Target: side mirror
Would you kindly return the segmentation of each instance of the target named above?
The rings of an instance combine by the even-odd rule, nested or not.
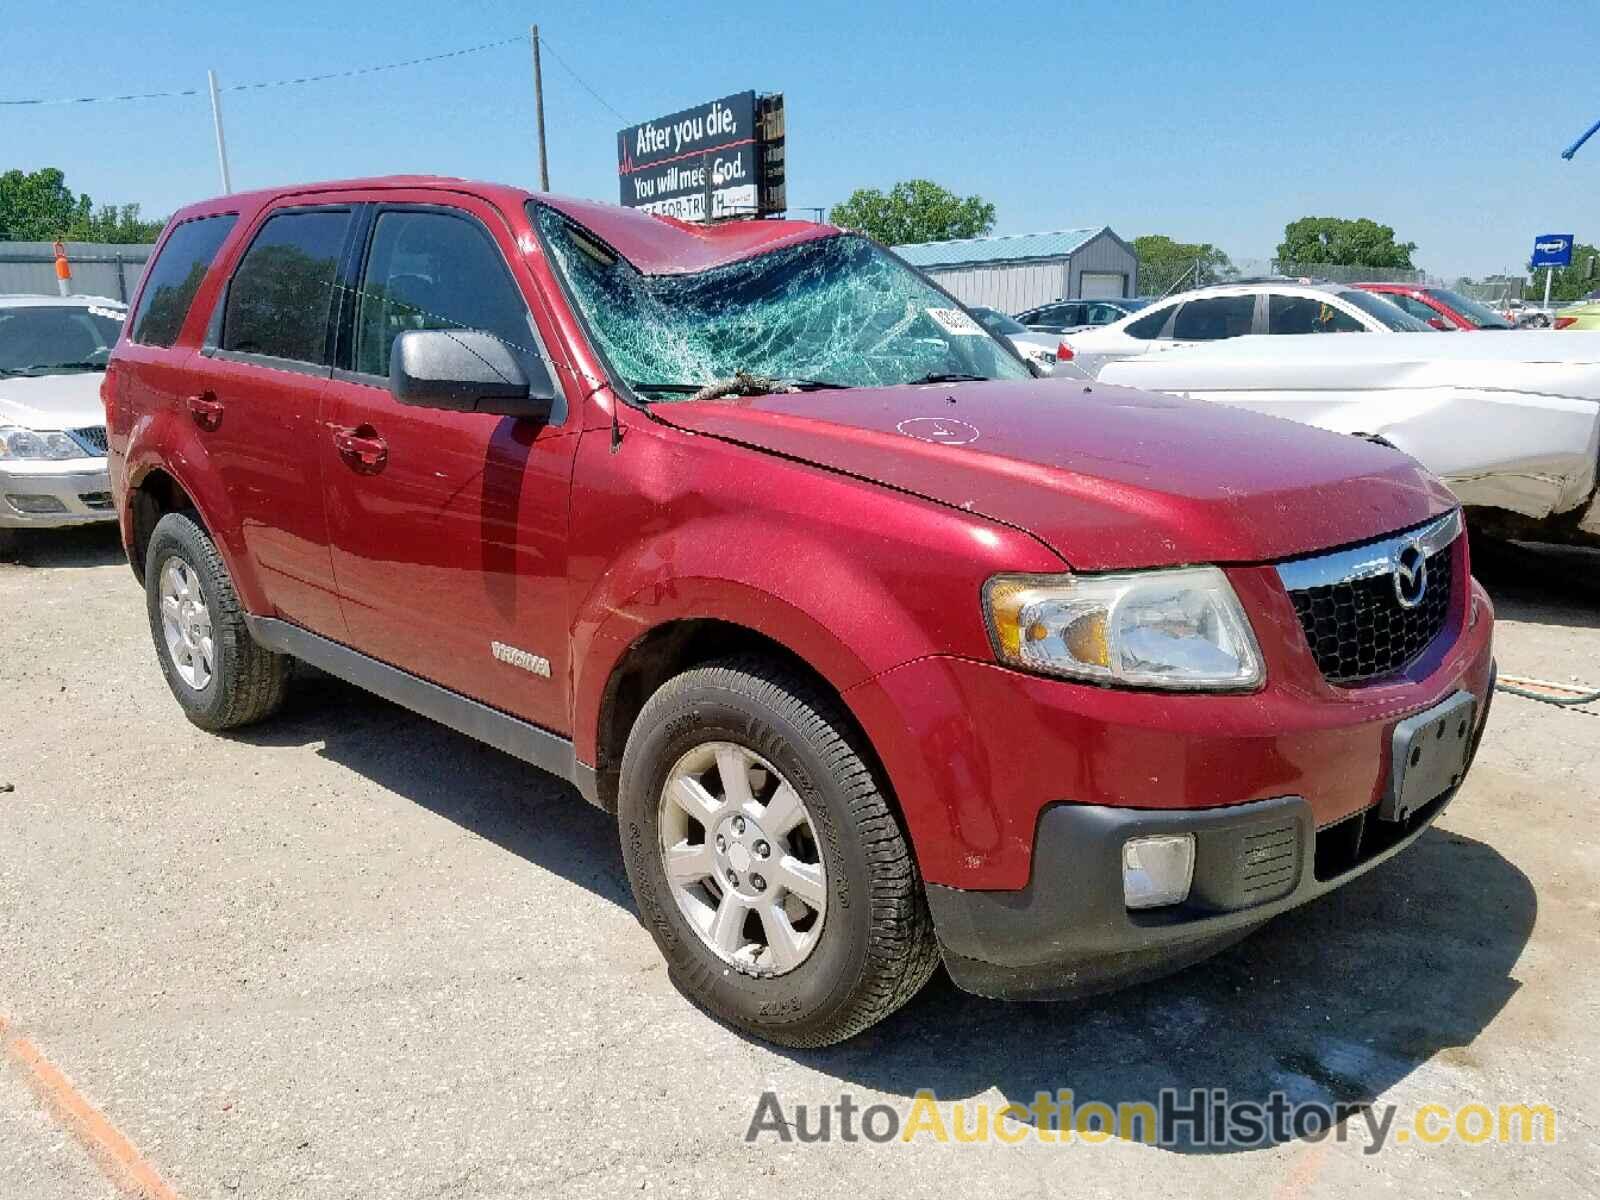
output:
[[[500,338],[478,330],[414,330],[401,333],[393,344],[390,366],[390,391],[396,402],[404,405],[461,412],[496,414],[540,421],[549,419],[556,401],[555,386],[541,359],[534,359],[534,378],[530,379],[528,369]]]

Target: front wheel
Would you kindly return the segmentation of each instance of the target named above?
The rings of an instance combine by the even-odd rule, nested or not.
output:
[[[670,680],[647,702],[628,739],[622,765],[618,812],[626,866],[640,913],[682,988],[714,1014],[759,1037],[790,1046],[820,1046],[846,1039],[883,1018],[914,996],[937,965],[938,953],[919,873],[901,826],[852,741],[856,736],[834,702],[803,680],[760,659],[739,659],[698,668]]]

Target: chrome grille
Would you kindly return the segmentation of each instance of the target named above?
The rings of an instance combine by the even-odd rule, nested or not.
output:
[[[69,435],[84,449],[97,456],[105,456],[108,448],[106,427],[102,426],[85,427],[68,431]]]
[[[1383,678],[1401,671],[1420,656],[1445,629],[1453,599],[1455,546],[1463,528],[1458,510],[1430,524],[1348,550],[1280,564],[1278,569],[1319,667],[1329,682],[1349,686]],[[1425,584],[1413,603],[1406,604],[1395,573],[1402,557],[1410,549],[1425,565]]]

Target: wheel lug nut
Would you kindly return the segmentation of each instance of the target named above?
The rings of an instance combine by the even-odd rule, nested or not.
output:
[[[755,891],[764,891],[767,885],[764,877],[759,874],[753,874],[751,877],[751,884]]]
[[[735,817],[733,824],[734,831],[739,834],[745,833],[746,824],[743,817]]]
[[[758,857],[765,858],[770,855],[770,846],[765,840],[758,840],[754,846],[754,852]]]
[[[715,846],[718,852],[724,852],[726,849],[726,841],[723,835],[718,834],[715,839]]]
[[[738,878],[736,873],[731,869],[726,872],[726,876],[729,884],[736,887],[738,883]]]

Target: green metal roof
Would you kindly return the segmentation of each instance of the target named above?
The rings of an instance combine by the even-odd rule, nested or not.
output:
[[[1001,261],[1062,258],[1068,256],[1108,228],[1103,226],[1035,233],[985,237],[894,246],[894,251],[912,265],[920,267]]]

